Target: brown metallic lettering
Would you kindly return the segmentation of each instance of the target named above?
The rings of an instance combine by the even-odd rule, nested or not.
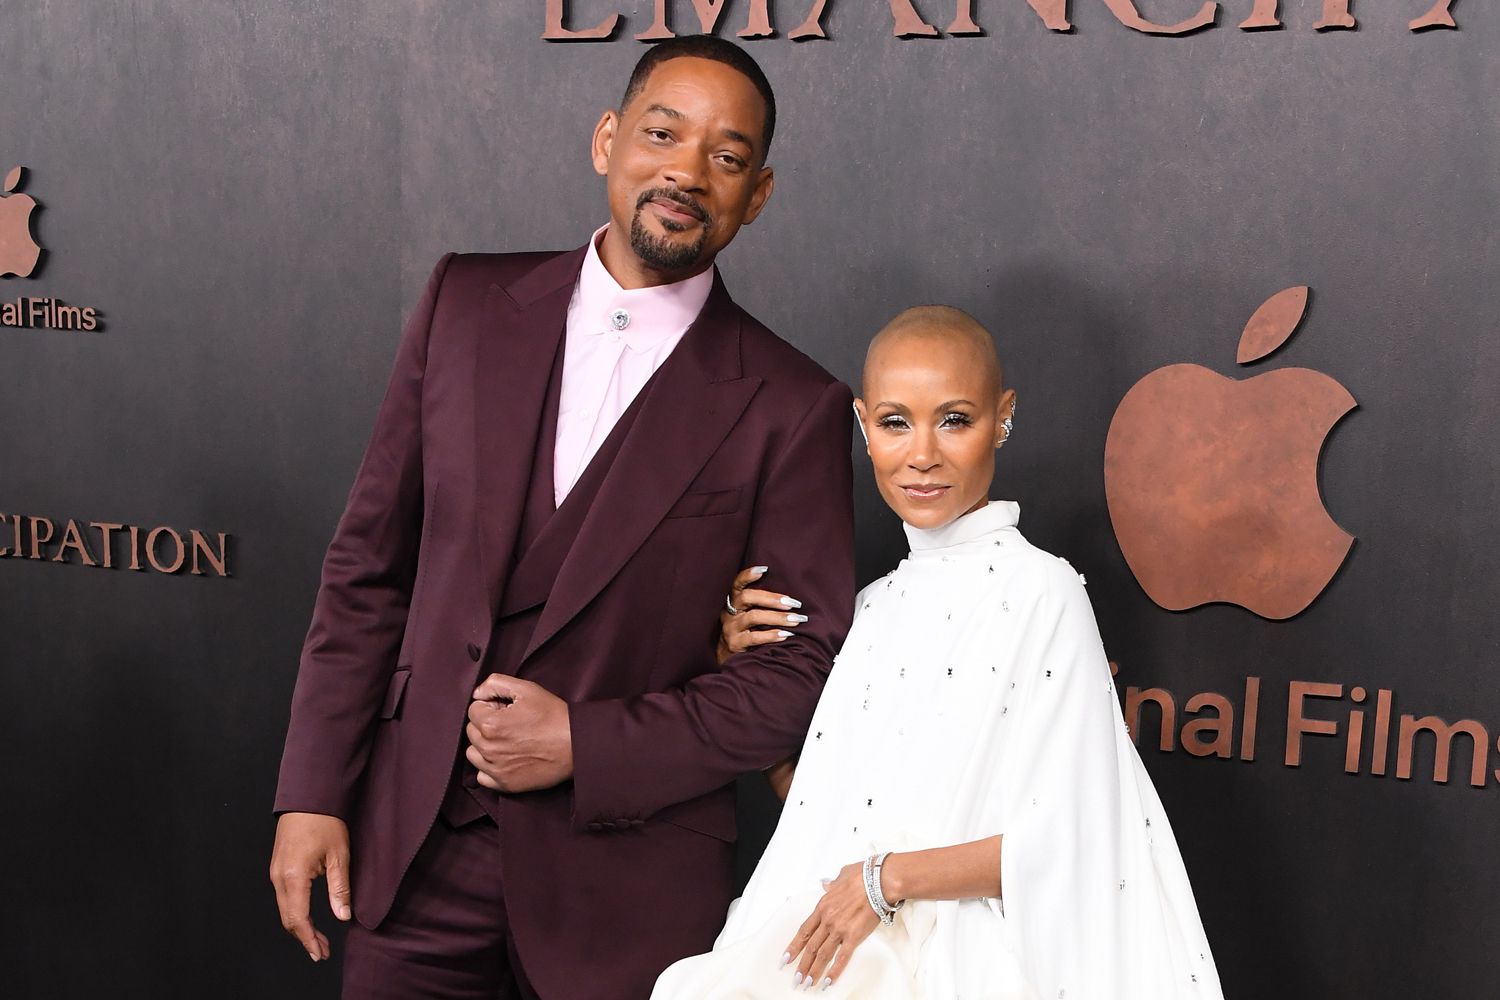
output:
[[[1457,29],[1457,25],[1451,13],[1452,0],[1437,0],[1428,12],[1410,22],[1408,27],[1413,31],[1420,31],[1437,28]]]
[[[1142,16],[1132,0],[1102,0],[1120,23],[1134,30],[1153,35],[1183,35],[1213,25],[1217,16],[1218,2],[1205,2],[1196,15],[1174,24],[1165,25],[1150,21]],[[1041,17],[1049,29],[1062,32],[1071,31],[1073,26],[1069,20],[1069,0],[1027,0],[1030,5]],[[897,0],[892,0],[893,8]]]
[[[1358,24],[1350,12],[1350,0],[1324,0],[1322,18],[1314,25],[1314,29],[1319,31],[1336,30],[1353,30]]]
[[[1192,696],[1185,704],[1186,713],[1195,713],[1203,709],[1212,708],[1215,713],[1214,717],[1195,719],[1184,726],[1181,735],[1183,748],[1191,755],[1200,757],[1215,756],[1226,759],[1232,755],[1234,710],[1228,698],[1215,693],[1203,693]],[[1207,732],[1214,734],[1211,740],[1204,739],[1200,734]]]
[[[1280,29],[1283,25],[1278,16],[1278,0],[1255,0],[1254,8],[1246,20],[1239,25],[1240,29],[1248,31]]]
[[[1433,781],[1447,784],[1453,738],[1460,733],[1469,736],[1472,742],[1471,771],[1470,783],[1474,787],[1485,787],[1489,735],[1485,727],[1475,720],[1462,720],[1450,725],[1437,716],[1427,716],[1417,719],[1409,715],[1402,715],[1400,721],[1396,770],[1396,778],[1411,779],[1416,734],[1424,730],[1432,733],[1435,740]]]
[[[55,526],[52,521],[44,517],[34,517],[29,517],[30,526],[31,544],[30,549],[31,553],[29,558],[36,560],[42,559],[41,546],[52,540],[55,530]],[[46,528],[45,535],[39,535],[39,527],[45,523]]]
[[[911,0],[888,0],[893,20],[893,35],[898,38],[917,37],[936,37],[939,33],[935,26],[926,22],[913,6]]]
[[[166,574],[174,574],[181,569],[186,559],[186,550],[182,537],[175,531],[168,527],[159,527],[154,529],[148,534],[146,545],[146,554],[149,562],[156,571]],[[176,547],[176,558],[169,564],[165,565],[158,560],[157,555],[158,542],[163,533],[171,538]]]
[[[86,547],[84,540],[76,521],[69,519],[66,524],[63,539],[60,547],[51,561],[58,562],[66,562],[66,553],[71,549],[77,552],[86,566],[96,566],[97,562],[93,558]]]
[[[762,38],[774,36],[775,32],[771,19],[768,0],[751,0],[746,27],[736,34],[742,38]],[[639,41],[654,41],[677,37],[669,25],[668,8],[673,0],[655,0],[653,23],[646,30],[634,36]],[[728,4],[728,0],[691,0],[702,33],[711,34],[715,32],[721,15]],[[817,11],[820,17],[822,3]]]
[[[1372,774],[1379,776],[1385,775],[1387,771],[1389,740],[1392,711],[1392,691],[1385,689],[1380,689],[1377,694],[1375,729],[1372,751]]]
[[[1130,686],[1127,690],[1124,712],[1133,739],[1139,745],[1140,718],[1143,703],[1150,701],[1157,705],[1160,711],[1160,726],[1158,746],[1161,751],[1172,751],[1175,746],[1175,728],[1176,706],[1172,694],[1164,688],[1152,688],[1143,691]]]
[[[229,576],[226,568],[227,534],[217,533],[217,555],[204,535],[197,530],[191,530],[190,535],[192,543],[192,575],[205,575],[200,566],[200,553],[218,577]]]
[[[954,19],[946,29],[947,34],[956,36],[973,35],[983,35],[983,29],[974,22],[972,15],[973,0],[958,0]]]
[[[121,524],[106,522],[94,522],[90,525],[101,532],[103,556],[102,568],[113,568],[113,545],[111,535],[113,531],[120,530],[125,526]]]
[[[1258,709],[1260,694],[1260,677],[1246,677],[1243,714],[1243,726],[1239,759],[1252,762],[1255,758],[1256,734],[1258,721]]]
[[[591,29],[571,30],[565,27],[566,14],[565,7],[565,0],[546,0],[546,25],[542,38],[551,41],[606,41],[612,36],[620,18],[619,13],[612,13],[597,25]]]
[[[1346,743],[1345,772],[1351,774],[1358,774],[1362,747],[1364,713],[1358,710],[1350,711],[1350,726]],[[1351,689],[1350,698],[1356,703],[1362,703],[1367,696],[1364,687],[1357,686]]]
[[[1293,681],[1289,688],[1287,733],[1285,751],[1285,765],[1293,767],[1301,766],[1302,738],[1305,734],[1337,735],[1337,724],[1328,720],[1309,719],[1304,714],[1304,701],[1306,697],[1337,698],[1342,697],[1343,685]]]
[[[827,38],[821,23],[827,0],[816,0],[816,3],[803,23],[791,31],[788,37],[794,41],[816,38]]]

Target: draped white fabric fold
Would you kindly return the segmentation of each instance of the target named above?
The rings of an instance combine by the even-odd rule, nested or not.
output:
[[[911,902],[860,946],[842,979],[825,995],[879,1000],[1223,1000],[1219,981],[1175,839],[1154,788],[1129,740],[1082,579],[1067,563],[1028,544],[1017,530],[1017,505],[995,501],[939,530],[906,529],[913,550],[894,572],[861,591],[854,624],[820,702],[776,833],[711,953],[678,962],[657,983],[654,1000],[747,1000],[786,994],[793,969],[778,969],[780,954],[821,893],[819,880],[875,851],[939,847],[1003,835],[1001,899]]]

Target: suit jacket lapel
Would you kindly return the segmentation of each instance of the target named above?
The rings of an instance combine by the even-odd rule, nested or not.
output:
[[[601,487],[560,570],[525,655],[529,657],[583,609],[621,569],[686,490],[735,425],[761,383],[759,378],[741,376],[739,312],[716,274],[714,286],[702,312],[645,390],[648,394]]]
[[[475,472],[480,564],[486,586],[491,621],[498,610],[519,529],[535,447],[553,447],[553,442],[538,442],[539,427],[553,361],[564,337],[568,308],[586,247],[548,259],[507,287],[490,286],[482,328],[478,331],[475,364]]]

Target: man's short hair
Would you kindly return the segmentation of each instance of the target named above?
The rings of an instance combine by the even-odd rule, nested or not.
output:
[[[776,119],[776,102],[771,84],[756,61],[740,46],[712,35],[687,35],[664,40],[651,46],[638,61],[630,77],[620,105],[622,111],[639,93],[656,67],[672,59],[688,57],[707,59],[728,65],[749,79],[763,98],[765,110],[762,163],[768,154],[774,134]]]

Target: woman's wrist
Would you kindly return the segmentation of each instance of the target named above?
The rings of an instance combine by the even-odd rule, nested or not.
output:
[[[909,854],[892,852],[886,858],[880,872],[881,892],[888,904],[894,906],[908,898],[907,884],[904,876],[909,858]]]

